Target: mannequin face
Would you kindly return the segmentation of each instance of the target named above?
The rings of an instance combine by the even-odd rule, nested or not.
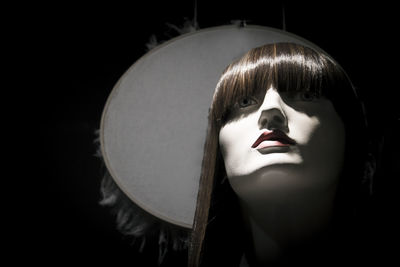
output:
[[[229,120],[221,129],[219,135],[220,148],[223,156],[228,177],[234,191],[242,198],[264,196],[268,191],[272,194],[279,194],[284,192],[304,190],[319,191],[329,189],[336,185],[342,165],[345,139],[344,127],[331,102],[325,98],[313,98],[303,92],[278,92],[274,87],[266,91],[265,97],[246,98],[239,101],[234,107],[232,116]]]

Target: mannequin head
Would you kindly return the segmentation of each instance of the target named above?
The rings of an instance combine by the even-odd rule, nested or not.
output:
[[[362,174],[365,145],[365,126],[362,112],[350,80],[340,66],[326,54],[297,44],[277,43],[253,49],[240,59],[228,66],[218,82],[209,116],[209,126],[203,161],[203,168],[200,185],[190,257],[197,263],[206,230],[207,218],[218,219],[219,213],[215,208],[214,200],[224,198],[219,195],[223,183],[236,196],[242,215],[246,214],[268,233],[272,217],[277,225],[285,225],[293,214],[297,218],[307,217],[306,213],[313,213],[313,219],[301,221],[295,226],[301,229],[288,235],[288,229],[271,231],[272,239],[285,240],[294,240],[299,243],[325,228],[339,214],[346,214],[342,208],[352,206]],[[268,211],[280,209],[279,215],[274,211],[273,216],[268,216]],[[324,203],[309,209],[305,208],[314,203]],[[295,207],[299,209],[292,208],[285,212],[285,207]]]

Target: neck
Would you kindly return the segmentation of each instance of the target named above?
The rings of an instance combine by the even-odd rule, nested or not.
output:
[[[333,189],[328,192],[308,192],[294,193],[284,197],[281,195],[269,195],[255,201],[249,200],[241,200],[241,208],[245,223],[251,237],[250,241],[252,249],[249,256],[256,265],[262,265],[267,263],[282,262],[294,252],[297,254],[305,248],[312,244],[313,245],[320,240],[328,230],[332,216],[333,202],[336,190]],[[304,257],[304,253],[299,253]]]

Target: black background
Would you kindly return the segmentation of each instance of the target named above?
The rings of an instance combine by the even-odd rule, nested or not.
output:
[[[114,220],[106,209],[99,206],[100,195],[99,188],[102,173],[100,160],[96,157],[95,132],[100,126],[101,113],[109,93],[122,74],[147,51],[146,45],[153,34],[162,41],[179,35],[165,23],[182,26],[186,19],[194,18],[194,1],[176,4],[170,1],[150,1],[119,4],[115,2],[103,3],[99,1],[88,4],[65,2],[34,4],[17,4],[11,9],[13,15],[4,20],[11,48],[4,51],[12,57],[9,69],[16,73],[8,90],[12,96],[4,98],[5,104],[10,104],[9,114],[18,114],[6,128],[18,141],[9,143],[13,147],[12,187],[3,187],[11,210],[4,211],[4,220],[10,223],[10,228],[4,228],[11,237],[9,241],[13,261],[53,266],[79,264],[124,266],[141,266],[144,256],[135,252],[130,245],[130,240],[123,237],[115,229]],[[376,253],[383,262],[389,260],[399,248],[389,242],[398,239],[395,218],[398,208],[398,155],[399,114],[396,78],[396,51],[397,19],[394,6],[386,4],[353,4],[336,2],[315,4],[283,3],[276,1],[240,1],[207,1],[197,0],[197,20],[200,28],[230,24],[232,20],[246,20],[247,24],[252,24],[282,28],[282,5],[285,10],[286,30],[307,39],[324,49],[342,65],[359,89],[369,111],[368,115],[374,134],[384,136],[382,168],[376,183],[372,217],[376,226],[371,237],[378,241]]]

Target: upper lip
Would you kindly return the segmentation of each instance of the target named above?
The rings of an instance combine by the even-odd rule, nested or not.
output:
[[[258,138],[252,146],[252,148],[256,148],[258,145],[264,141],[268,140],[273,141],[279,141],[284,144],[287,144],[294,145],[296,142],[285,134],[285,133],[279,130],[275,130],[271,131],[264,131]]]

